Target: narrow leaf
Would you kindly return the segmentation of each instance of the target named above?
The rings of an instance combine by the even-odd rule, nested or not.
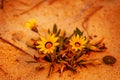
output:
[[[28,45],[27,43],[27,46],[33,49],[36,49],[36,47],[32,45]]]
[[[37,61],[26,61],[24,62],[31,63],[37,63]]]
[[[84,33],[82,32],[81,32],[79,28],[76,28],[76,33],[80,35],[80,36]]]
[[[49,28],[48,30],[48,34],[50,34],[51,33]]]
[[[79,52],[78,51],[74,57],[75,61],[76,60],[81,57],[84,53],[80,51]]]
[[[53,69],[53,64],[51,64],[50,67],[48,74],[48,78],[50,76]]]
[[[58,25],[54,24],[53,31],[53,33],[57,33],[57,26]]]
[[[61,30],[60,28],[56,35],[56,36],[60,36],[59,35],[61,31]]]
[[[64,39],[66,35],[66,32],[64,32],[63,37]]]
[[[76,69],[71,67],[72,66],[66,65],[66,68],[72,72],[75,73],[77,73]]]
[[[69,37],[69,40],[76,32],[74,30],[73,35],[72,33]]]
[[[35,68],[37,69],[35,70],[39,71],[44,69],[44,67],[43,66],[39,66]]]
[[[104,50],[97,48],[99,47],[93,46],[89,46],[89,49],[93,51],[97,51],[95,52],[99,51],[97,52],[102,51]]]

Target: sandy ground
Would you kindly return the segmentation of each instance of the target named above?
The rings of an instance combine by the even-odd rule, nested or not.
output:
[[[117,62],[112,66],[107,65],[103,64],[95,67],[91,66],[87,68],[80,69],[78,73],[76,74],[70,73],[72,72],[67,71],[63,73],[62,77],[59,77],[59,74],[57,73],[52,74],[51,77],[47,78],[48,68],[44,68],[46,69],[41,71],[36,71],[35,68],[40,64],[29,64],[24,61],[31,60],[35,60],[29,55],[34,55],[32,54],[27,54],[4,41],[4,40],[0,39],[0,80],[120,80],[120,27],[120,21],[119,23],[120,17],[120,5],[119,0],[93,0],[91,3],[91,0],[75,0],[77,1],[71,0],[57,0],[54,2],[51,0],[46,1],[38,0],[6,0],[3,10],[0,10],[0,37],[5,37],[3,38],[8,39],[14,32],[18,32],[23,33],[23,37],[22,35],[21,40],[22,43],[16,42],[14,42],[15,45],[22,48],[26,49],[23,44],[31,37],[37,36],[38,35],[33,32],[25,29],[24,26],[25,22],[33,18],[37,19],[37,23],[39,24],[39,28],[41,35],[45,36],[47,34],[43,34],[47,31],[47,29],[52,27],[55,23],[63,30],[66,30],[68,35],[72,33],[70,32],[78,26],[81,30],[85,30],[82,26],[82,21],[86,20],[86,16],[90,15],[92,12],[96,11],[95,13],[91,14],[91,16],[88,20],[87,27],[88,34],[92,36],[97,35],[97,39],[103,38],[104,36],[105,40],[104,41],[108,49],[105,52],[101,53],[92,53],[91,58],[99,58],[102,62],[102,57],[106,55],[110,55],[114,56],[117,60]],[[87,8],[90,7],[89,9]]]

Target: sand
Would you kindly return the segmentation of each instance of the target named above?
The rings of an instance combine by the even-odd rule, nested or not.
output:
[[[56,0],[57,1],[48,0],[44,1],[40,0],[5,0],[3,11],[1,8],[0,12],[0,80],[120,80],[120,27],[120,21],[119,23],[120,17],[120,5],[119,0],[92,0],[94,1],[88,0]],[[104,41],[108,49],[104,52],[97,53],[95,52],[93,53],[88,57],[93,58],[97,58],[101,59],[102,65],[96,66],[89,66],[86,68],[79,69],[77,74],[74,74],[69,71],[65,71],[61,77],[60,78],[59,73],[53,73],[48,79],[47,76],[49,68],[46,67],[44,70],[40,71],[36,71],[35,67],[39,66],[39,63],[35,63],[29,64],[24,61],[33,60],[34,60],[32,56],[38,53],[34,52],[33,54],[29,53],[29,49],[24,45],[26,41],[30,38],[38,35],[30,30],[26,30],[24,27],[25,22],[33,18],[37,19],[37,22],[39,26],[39,33],[43,36],[47,35],[46,34],[47,29],[49,28],[51,29],[54,24],[57,24],[58,28],[60,28],[67,31],[67,35],[70,35],[72,30],[78,27],[86,33],[86,29],[90,36],[98,35],[95,39],[96,40],[101,38],[105,38]],[[102,62],[102,57],[106,56],[104,55],[110,55],[114,56],[117,60],[115,64],[111,66],[112,65],[106,65]],[[12,41],[10,36],[15,32],[22,33],[22,36],[20,41]],[[82,24],[86,19],[87,23],[85,27],[83,27]],[[87,18],[90,14],[92,16],[91,17],[87,19]],[[1,38],[8,40],[8,42],[7,42],[2,39]],[[8,43],[10,41],[13,45],[14,43],[14,46]],[[22,51],[18,48],[21,48],[24,50]],[[17,48],[15,47],[15,46],[19,47]]]

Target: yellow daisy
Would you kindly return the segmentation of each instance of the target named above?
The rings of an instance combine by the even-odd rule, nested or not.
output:
[[[31,29],[35,27],[36,25],[36,19],[32,19],[28,21],[25,25],[26,28]]]
[[[44,37],[40,36],[40,39],[42,39],[36,42],[40,45],[36,46],[37,49],[38,47],[41,52],[42,50],[44,54],[49,53],[54,53],[52,52],[56,49],[54,48],[60,44],[57,42],[58,38],[57,36],[56,38],[54,34],[52,35],[49,34],[46,40]]]
[[[70,45],[73,47],[71,48],[76,50],[75,51],[81,50],[85,48],[85,43],[86,45],[87,41],[83,36],[80,37],[77,33],[77,35],[72,37],[70,41]]]

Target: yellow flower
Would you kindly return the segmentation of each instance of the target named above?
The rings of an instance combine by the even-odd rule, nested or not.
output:
[[[58,38],[57,36],[56,38],[54,34],[52,35],[49,34],[46,40],[44,37],[40,36],[40,39],[42,39],[36,42],[40,45],[36,46],[37,49],[38,47],[41,52],[42,50],[44,54],[49,53],[53,53],[53,52],[55,49],[57,45],[58,47],[59,43],[57,42]]]
[[[32,19],[28,21],[25,25],[25,27],[31,29],[35,27],[36,25],[36,19]]]
[[[78,35],[74,36],[73,36],[70,41],[70,45],[73,47],[71,48],[76,50],[74,51],[83,50],[85,47],[85,43],[86,45],[87,41],[82,35],[81,37]]]

